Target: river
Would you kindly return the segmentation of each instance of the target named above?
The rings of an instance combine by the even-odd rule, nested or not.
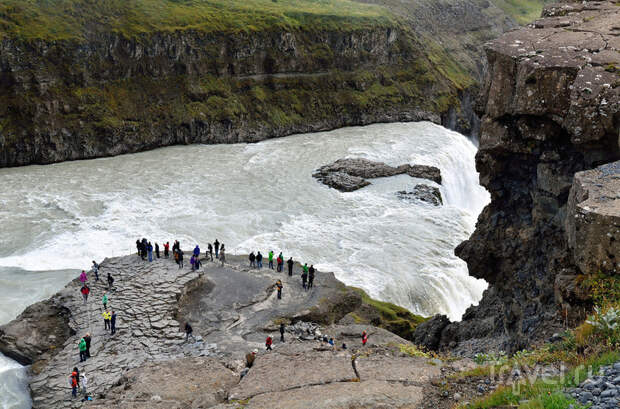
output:
[[[76,269],[89,268],[91,261],[135,251],[135,239],[144,236],[157,243],[179,239],[185,249],[199,243],[203,249],[217,238],[232,253],[242,254],[259,248],[264,254],[270,249],[331,272],[347,284],[364,288],[373,297],[397,303],[420,315],[443,313],[458,321],[467,307],[481,298],[486,282],[469,277],[465,263],[454,256],[452,249],[471,234],[478,214],[490,199],[488,193],[479,184],[474,164],[475,146],[464,136],[427,122],[383,124],[346,128],[320,133],[296,135],[253,144],[176,146],[135,154],[41,166],[0,169],[0,226],[0,323],[8,322],[29,304],[53,294],[76,274]],[[403,175],[372,180],[372,186],[346,194],[324,186],[310,176],[317,167],[343,157],[361,157],[397,165],[405,163],[433,165],[442,169],[444,206],[438,207],[399,199],[394,192],[412,188],[417,183],[433,183]],[[22,408],[31,406],[24,388],[24,369],[0,355],[0,408]]]

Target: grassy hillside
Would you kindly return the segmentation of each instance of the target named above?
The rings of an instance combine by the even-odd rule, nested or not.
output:
[[[190,29],[211,32],[246,32],[286,28],[295,29],[303,27],[307,30],[349,30],[393,24],[393,18],[384,7],[345,0],[3,0],[0,4],[0,36],[16,36],[29,39],[37,38],[50,39],[82,39],[92,33],[107,31],[119,32],[129,37],[155,31],[172,31],[182,29]]]

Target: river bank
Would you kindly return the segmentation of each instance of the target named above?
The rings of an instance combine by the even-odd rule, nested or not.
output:
[[[369,324],[382,325],[388,304],[378,304],[365,302],[359,291],[345,286],[330,273],[318,272],[314,288],[304,291],[301,285],[299,264],[295,265],[293,277],[266,268],[259,270],[249,268],[244,256],[228,256],[226,266],[204,260],[204,270],[193,272],[187,267],[181,269],[170,259],[156,259],[151,263],[143,261],[135,255],[106,259],[101,264],[100,277],[104,278],[109,272],[115,279],[113,290],[108,292],[103,280],[93,283],[94,277],[90,274],[91,295],[85,305],[79,292],[80,283],[76,278],[51,298],[28,307],[18,318],[0,329],[0,351],[24,364],[31,364],[29,382],[34,408],[59,407],[76,407],[81,404],[71,400],[68,378],[73,367],[77,366],[89,379],[89,393],[95,401],[115,398],[108,392],[122,382],[127,372],[144,366],[197,356],[212,358],[230,371],[236,380],[243,365],[243,356],[254,348],[263,350],[265,337],[270,334],[275,340],[279,322],[285,322],[290,329],[284,336],[292,341],[290,349],[302,351],[318,347],[332,351],[312,339],[316,334],[298,335],[290,324],[302,321],[315,322],[341,346],[343,342],[354,348],[361,347],[361,330],[369,331],[372,344],[410,344],[405,339]],[[101,298],[104,292],[108,294],[110,308],[117,312],[117,333],[112,336],[103,327]],[[77,343],[87,332],[92,335],[91,358],[83,363],[79,362]],[[182,327],[187,319],[192,323],[197,342],[186,343]],[[347,350],[323,354],[345,366]],[[277,300],[274,283],[280,278],[284,285],[282,300]],[[256,394],[243,391],[241,399],[248,399]],[[414,327],[418,318],[410,314],[410,324]],[[224,402],[229,396],[220,394],[217,402]],[[431,365],[420,362],[429,371],[435,373]],[[342,325],[331,327],[339,321]]]

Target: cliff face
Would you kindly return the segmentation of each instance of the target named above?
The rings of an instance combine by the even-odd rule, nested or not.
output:
[[[464,354],[492,348],[514,351],[554,330],[552,323],[573,313],[570,308],[584,301],[576,289],[576,275],[597,272],[618,273],[620,257],[618,219],[620,215],[619,164],[610,164],[588,172],[583,171],[620,159],[620,39],[619,34],[620,8],[612,2],[594,2],[584,4],[566,4],[546,7],[542,18],[527,28],[508,33],[486,46],[489,69],[480,103],[483,116],[479,151],[476,160],[481,182],[491,193],[492,201],[482,213],[472,237],[456,249],[456,254],[467,262],[470,274],[488,281],[490,285],[479,305],[468,309],[461,323],[448,324],[446,320],[437,318],[418,331],[416,341],[440,348],[454,348]]]
[[[34,33],[27,38],[13,33],[2,33],[0,43],[0,167],[97,157],[144,150],[173,144],[249,142],[296,133],[386,121],[431,120],[468,133],[477,131],[477,120],[471,108],[471,90],[480,74],[481,67],[473,63],[481,53],[471,45],[475,39],[488,40],[510,26],[510,21],[488,2],[485,7],[495,12],[484,14],[480,5],[465,8],[464,0],[454,0],[444,7],[424,3],[416,9],[402,11],[442,16],[442,25],[418,26],[408,13],[407,22],[383,19],[356,27],[333,28],[334,24],[321,27],[275,27],[271,30],[229,32],[197,29],[154,30],[127,34],[98,20],[78,30],[80,36],[55,38]],[[460,28],[458,33],[449,30],[451,17]],[[478,14],[489,18],[489,24],[479,24]]]

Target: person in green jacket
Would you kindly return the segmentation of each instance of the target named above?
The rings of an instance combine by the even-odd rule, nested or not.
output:
[[[87,358],[86,353],[86,342],[84,338],[81,338],[79,342],[79,346],[80,362],[86,361]]]
[[[274,257],[274,253],[273,251],[269,251],[268,255],[269,263],[269,268],[274,269],[273,262]]]
[[[106,293],[104,293],[102,300],[103,306],[105,310],[107,308],[108,298]]]

